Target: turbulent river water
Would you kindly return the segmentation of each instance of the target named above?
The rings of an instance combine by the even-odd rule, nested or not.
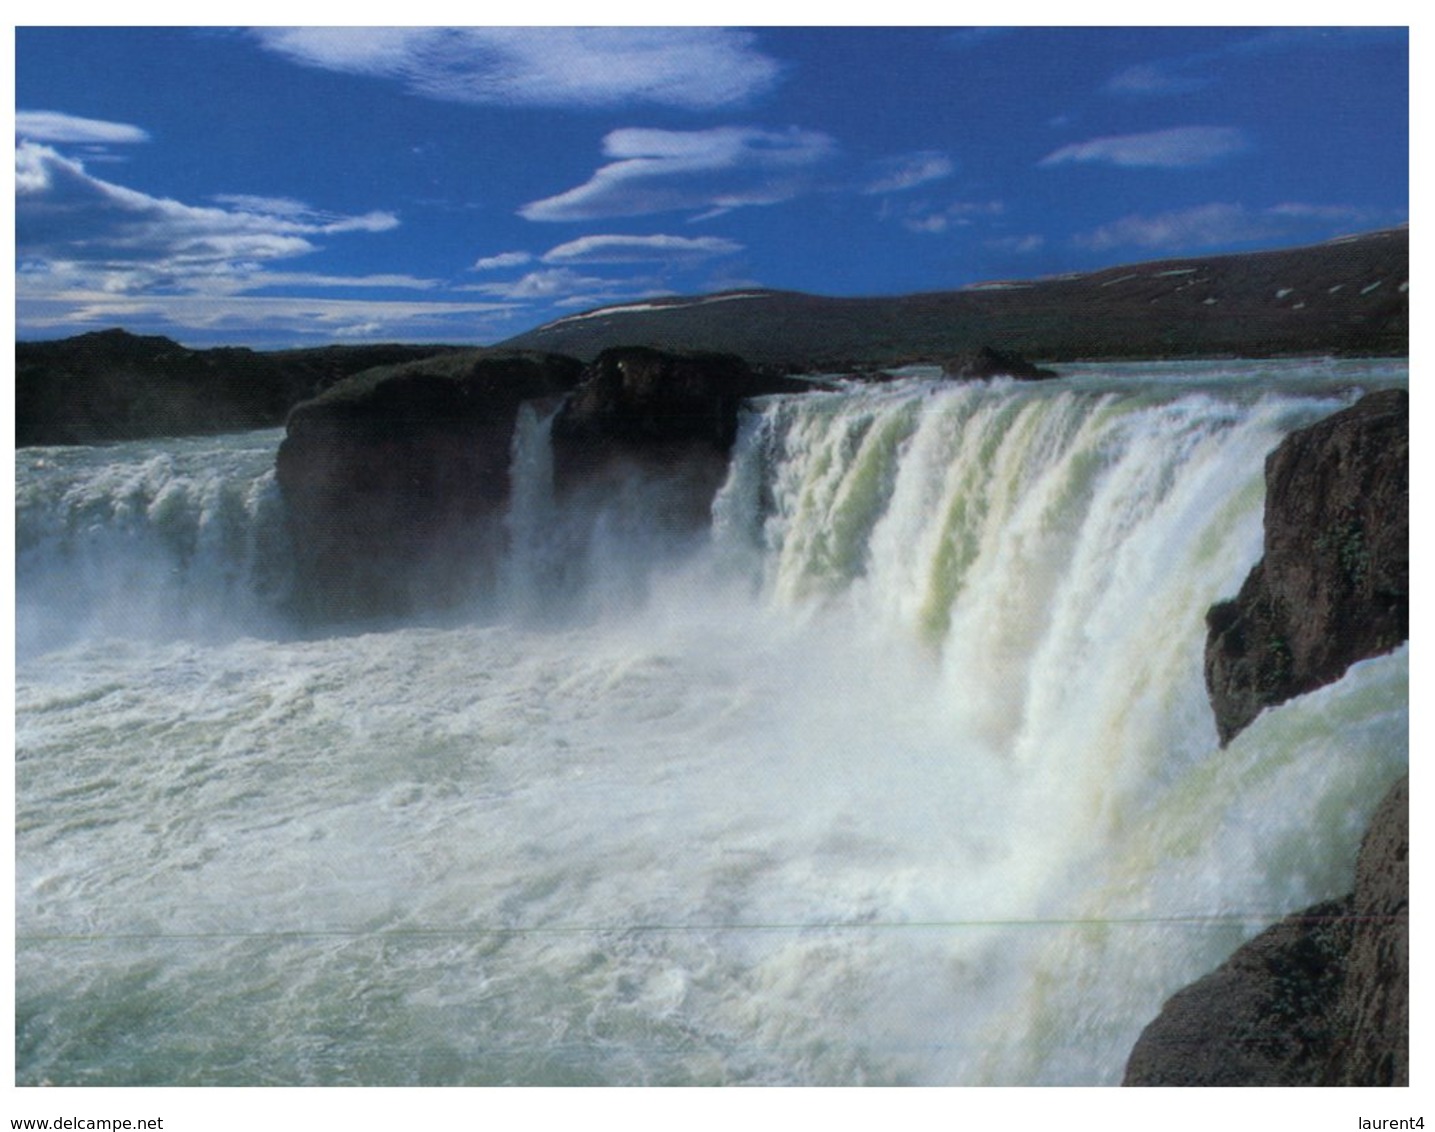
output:
[[[1407,377],[1403,362],[1308,362],[1073,367],[1061,383],[942,385],[922,379],[754,403],[702,538],[651,529],[641,494],[578,513],[553,500],[544,422],[526,417],[515,443],[510,558],[492,589],[446,617],[320,633],[288,620],[289,548],[272,468],[279,432],[17,453],[16,1081],[23,1084],[1117,1084],[1133,1040],[1169,995],[1282,914],[1348,890],[1363,823],[1408,758],[1406,650],[1355,666],[1341,682],[1270,711],[1221,751],[1202,686],[1203,611],[1235,590],[1260,554],[1263,458],[1284,434]]]

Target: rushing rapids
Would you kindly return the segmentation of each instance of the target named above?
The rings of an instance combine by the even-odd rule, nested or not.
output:
[[[33,1084],[785,1083],[1116,1084],[1134,1038],[1167,996],[1280,915],[1346,891],[1364,820],[1406,763],[1406,650],[1359,664],[1338,683],[1269,711],[1221,751],[1201,680],[1205,608],[1236,588],[1260,551],[1263,458],[1284,434],[1406,376],[1403,364],[1358,362],[1092,367],[1061,383],[941,385],[921,380],[759,401],[749,412],[704,536],[661,530],[661,483],[639,483],[601,503],[555,499],[545,420],[520,417],[503,575],[467,608],[420,624],[371,625],[325,636],[287,621],[289,551],[271,470],[277,433],[84,449],[25,449],[17,457],[17,1080]]]

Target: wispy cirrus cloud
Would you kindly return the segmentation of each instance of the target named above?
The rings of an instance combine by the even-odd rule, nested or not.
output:
[[[475,293],[528,308],[547,306],[556,309],[585,308],[673,294],[672,276],[687,273],[713,260],[745,251],[743,244],[719,236],[686,237],[663,234],[649,235],[593,234],[562,243],[539,256],[525,251],[507,252],[477,260],[474,270],[489,271],[538,263],[542,265],[512,279],[463,285],[455,290]],[[607,265],[645,265],[637,274],[595,275],[577,269]]]
[[[466,285],[455,289],[489,296],[496,300],[531,308],[535,305],[566,308],[603,305],[612,302],[670,294],[671,290],[658,277],[636,276],[618,279],[584,274],[567,267],[554,267],[536,270],[509,281]]]
[[[324,212],[284,198],[226,197],[227,207],[188,204],[144,193],[92,176],[81,163],[46,145],[25,141],[16,148],[16,257],[24,266],[16,286],[32,286],[42,274],[63,280],[66,287],[91,288],[112,294],[157,289],[174,290],[199,289],[207,284],[231,290],[270,285],[262,276],[266,265],[316,251],[315,237],[354,232],[382,232],[398,225],[395,215],[378,211],[356,216]]]
[[[501,270],[528,264],[534,258],[532,254],[524,251],[511,251],[480,258],[473,264],[472,269],[478,271]]]
[[[610,264],[661,263],[675,265],[690,264],[713,258],[735,254],[743,250],[743,245],[735,241],[719,237],[703,237],[693,238],[668,235],[635,236],[598,234],[581,237],[553,248],[543,255],[543,262],[550,264]]]
[[[1358,206],[1317,204],[1301,202],[1283,202],[1265,210],[1267,215],[1285,220],[1331,224],[1352,227],[1375,227],[1402,223],[1406,218],[1404,213],[1394,214],[1385,209]]]
[[[497,297],[514,301],[550,300],[568,295],[578,290],[589,290],[609,286],[610,280],[585,276],[566,268],[552,268],[528,272],[516,280],[466,285],[458,289]]]
[[[876,163],[873,170],[873,178],[859,190],[866,195],[876,195],[903,192],[921,185],[950,177],[955,172],[955,164],[949,156],[939,151],[928,150],[885,159]]]
[[[1037,165],[1046,167],[1076,163],[1096,163],[1128,168],[1187,168],[1210,164],[1248,148],[1249,142],[1244,132],[1234,127],[1186,126],[1145,133],[1101,137],[1064,146],[1047,155]]]
[[[226,207],[231,214],[281,226],[291,226],[296,230],[320,234],[332,234],[348,232],[381,232],[399,226],[398,218],[385,210],[350,216],[316,209],[306,203],[288,198],[267,197],[247,194],[219,194],[211,199]]]
[[[986,246],[994,250],[1019,255],[1027,255],[1032,254],[1044,248],[1046,244],[1046,237],[1041,234],[1031,233],[1024,235],[1017,235],[994,238],[986,241]]]
[[[1212,80],[1207,75],[1194,72],[1195,64],[1189,63],[1174,66],[1160,63],[1147,63],[1134,65],[1124,69],[1109,80],[1105,88],[1112,93],[1127,95],[1172,95],[1190,93],[1200,90],[1209,85]]]
[[[296,63],[334,71],[396,79],[417,95],[444,101],[503,105],[605,107],[639,103],[703,110],[744,102],[776,86],[784,67],[757,49],[754,34],[730,28],[556,27],[362,28],[258,28],[251,33],[263,47]]]
[[[603,140],[603,154],[614,161],[599,168],[586,183],[560,194],[524,205],[518,214],[534,221],[584,221],[676,211],[702,211],[709,216],[743,206],[776,204],[793,198],[813,188],[815,171],[837,153],[836,142],[826,134],[794,128],[783,131],[727,126],[697,131],[627,128],[611,131]]]
[[[294,287],[341,290],[409,290],[432,291],[444,286],[441,280],[414,276],[403,273],[373,273],[362,275],[338,275],[310,272],[282,272],[267,270],[249,273],[241,271],[218,276],[206,281],[200,289],[208,293],[239,293]]]
[[[1272,233],[1273,228],[1269,221],[1238,204],[1226,203],[1211,203],[1192,208],[1147,215],[1133,214],[1111,222],[1074,238],[1073,243],[1080,247],[1101,252],[1122,247],[1166,250],[1195,249],[1266,237]]]
[[[1120,248],[1166,251],[1190,251],[1270,239],[1323,239],[1341,232],[1402,223],[1405,215],[1355,206],[1287,202],[1264,208],[1251,208],[1237,203],[1215,202],[1190,208],[1151,214],[1131,214],[1072,238],[1077,247],[1103,252]]]
[[[999,216],[1006,210],[1002,201],[956,201],[938,205],[929,200],[918,200],[899,205],[885,204],[878,217],[882,220],[896,220],[902,227],[914,233],[941,234],[955,228],[965,228],[985,219]]]
[[[1280,53],[1299,51],[1341,51],[1375,42],[1408,37],[1407,29],[1399,27],[1278,27],[1263,30],[1215,49],[1141,63],[1122,69],[1107,82],[1106,88],[1109,93],[1131,96],[1162,96],[1186,94],[1205,88],[1216,81],[1216,71],[1223,65]]]
[[[15,116],[15,132],[17,139],[46,143],[103,145],[144,143],[150,140],[148,132],[134,125],[80,117],[56,111],[31,111],[17,110]]]

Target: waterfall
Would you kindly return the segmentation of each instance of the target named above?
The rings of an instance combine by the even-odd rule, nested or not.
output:
[[[640,478],[601,497],[556,498],[546,420],[520,415],[498,597],[449,620],[324,636],[284,631],[288,549],[271,471],[276,434],[77,450],[23,449],[17,461],[16,1080],[28,1083],[738,1083],[1115,1084],[1138,1032],[1168,996],[1281,915],[1347,890],[1364,821],[1406,762],[1407,650],[1356,665],[1340,682],[1269,711],[1221,750],[1201,676],[1205,608],[1234,592],[1260,553],[1264,457],[1284,435],[1405,374],[1370,362],[1280,366],[1092,367],[1059,383],[945,385],[916,379],[753,402],[705,531],[666,528],[662,482]]]
[[[292,579],[289,544],[272,468],[277,432],[261,432],[215,440],[206,438],[120,444],[91,448],[32,448],[19,451],[16,461],[17,645],[21,655],[93,635],[213,637],[242,632],[273,632]]]

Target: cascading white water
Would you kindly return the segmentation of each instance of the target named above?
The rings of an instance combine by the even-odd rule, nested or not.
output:
[[[1166,997],[1277,916],[1346,889],[1363,822],[1406,759],[1406,653],[1358,664],[1340,683],[1269,712],[1221,752],[1200,677],[1205,607],[1235,590],[1259,553],[1263,458],[1283,434],[1404,375],[1393,363],[1290,363],[1265,367],[1094,367],[1062,384],[939,386],[919,381],[767,401],[748,416],[704,547],[642,527],[652,484],[581,516],[553,501],[543,421],[524,419],[515,448],[513,554],[499,607],[470,623],[299,641],[254,628],[200,636],[191,624],[138,635],[114,619],[36,641],[17,680],[17,1079],[81,1083],[1115,1083],[1132,1042]],[[41,595],[62,544],[21,532],[20,593]],[[592,603],[550,592],[580,579]]]
[[[190,438],[86,448],[34,448],[19,451],[16,462],[17,648],[21,656],[94,636],[195,637],[237,631],[273,632],[290,582],[290,556],[273,469],[278,431],[233,435],[220,441]]]

